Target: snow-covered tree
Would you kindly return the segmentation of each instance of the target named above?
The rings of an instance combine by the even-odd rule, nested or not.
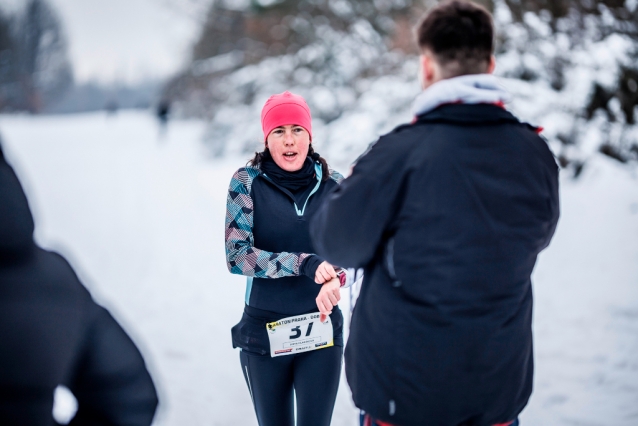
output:
[[[259,122],[259,108],[268,95],[288,89],[306,96],[317,120],[318,137],[335,158],[350,160],[378,135],[396,124],[410,120],[409,109],[412,98],[418,92],[416,50],[413,28],[424,11],[438,0],[217,0],[211,6],[194,47],[190,66],[166,87],[184,114],[206,116],[210,119],[208,141],[215,154],[236,150],[249,151],[258,147],[258,126],[246,128],[246,123]],[[485,0],[479,1],[494,13],[497,30],[497,72],[516,100],[510,107],[523,119],[545,128],[545,134],[564,166],[578,173],[589,156],[598,151],[624,162],[638,160],[638,128],[635,108],[638,104],[638,9],[636,0]],[[341,135],[355,129],[345,140]]]
[[[565,0],[557,1],[535,0],[504,0],[496,11],[497,23],[503,29],[499,32],[500,44],[498,55],[500,74],[506,77],[518,79],[527,83],[518,86],[523,101],[519,101],[518,108],[528,110],[530,116],[546,127],[546,136],[554,141],[563,167],[571,164],[577,174],[589,155],[598,150],[622,162],[638,160],[638,131],[636,112],[638,104],[638,9],[636,1],[612,0],[593,1],[587,0]]]

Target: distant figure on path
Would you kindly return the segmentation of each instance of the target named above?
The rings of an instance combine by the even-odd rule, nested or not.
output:
[[[116,99],[112,98],[107,101],[104,107],[105,110],[109,116],[114,115],[116,114],[119,108],[119,105]]]
[[[161,126],[164,127],[166,126],[169,118],[170,110],[170,102],[166,99],[162,99],[158,105],[157,107],[156,114]]]
[[[25,194],[13,170],[7,163],[0,148],[0,426],[42,426],[54,424],[52,414],[54,390],[60,384],[72,391],[78,402],[78,410],[70,425],[148,426],[152,422],[158,401],[155,388],[141,355],[135,345],[106,309],[96,304],[78,279],[72,268],[61,255],[38,248],[33,239],[34,223]]]
[[[345,355],[346,373],[356,406],[365,411],[362,425],[469,426],[514,425],[532,393],[533,372],[531,275],[538,255],[550,242],[559,218],[558,167],[545,141],[536,134],[540,130],[521,122],[503,107],[509,96],[491,73],[494,68],[492,18],[487,10],[466,0],[440,3],[428,12],[417,29],[423,91],[414,101],[415,120],[381,137],[358,161],[349,177],[329,195],[310,225],[316,253],[339,266],[365,268],[364,282],[354,311]]]

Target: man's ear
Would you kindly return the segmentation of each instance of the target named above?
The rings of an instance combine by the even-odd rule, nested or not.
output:
[[[420,82],[423,90],[432,85],[435,81],[435,66],[434,59],[426,52],[422,52],[419,58],[420,64]]]
[[[422,89],[425,89],[427,87],[426,80],[427,82],[427,77],[428,69],[427,71],[428,63],[428,59],[422,52],[419,58],[419,81]]]
[[[494,71],[496,67],[496,63],[495,56],[493,55],[490,56],[490,61],[488,67],[487,73],[491,75]]]

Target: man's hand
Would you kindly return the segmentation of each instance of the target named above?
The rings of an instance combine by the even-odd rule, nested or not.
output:
[[[323,261],[317,268],[315,275],[315,282],[318,284],[323,284],[335,278],[336,276],[336,272],[333,266],[329,262]]]
[[[336,278],[324,283],[316,299],[317,306],[320,312],[320,321],[323,322],[326,320],[327,316],[331,314],[333,307],[337,305],[340,299],[340,281]]]

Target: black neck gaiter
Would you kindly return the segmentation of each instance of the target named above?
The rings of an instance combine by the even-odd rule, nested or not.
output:
[[[266,155],[261,164],[261,169],[265,175],[277,184],[294,194],[305,189],[314,184],[316,184],[316,174],[313,160],[311,158],[307,157],[301,169],[293,172],[286,171],[280,168],[274,161],[270,155]]]

